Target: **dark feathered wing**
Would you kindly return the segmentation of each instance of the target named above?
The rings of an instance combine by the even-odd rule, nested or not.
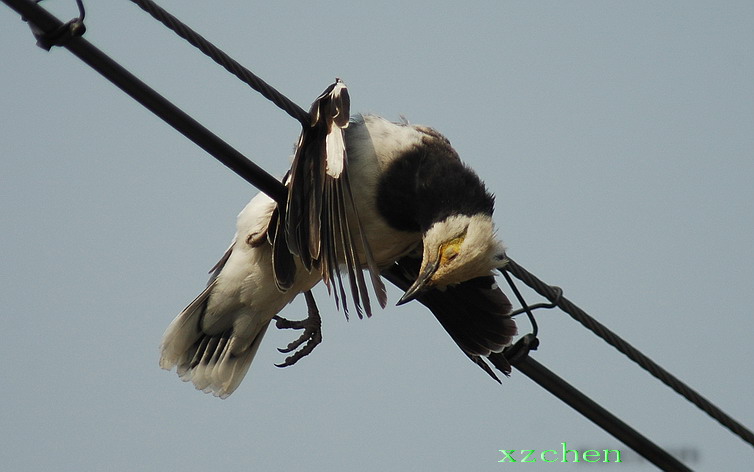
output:
[[[484,276],[451,286],[443,290],[434,289],[423,292],[416,299],[429,308],[451,337],[468,357],[499,382],[498,378],[483,358],[500,352],[510,344],[517,331],[515,322],[510,315],[512,306],[505,294],[499,289],[493,276]],[[413,255],[408,255],[398,261],[388,269],[383,271],[382,275],[404,291],[411,285],[418,275],[421,260]],[[510,372],[510,366],[502,365],[497,367],[507,376]]]
[[[342,305],[347,317],[348,306],[344,282],[348,285],[359,317],[365,312],[371,317],[371,308],[367,286],[362,270],[364,264],[369,272],[374,291],[381,306],[386,304],[386,292],[358,217],[350,187],[344,136],[344,129],[348,126],[350,103],[348,92],[342,81],[338,79],[315,100],[310,110],[311,126],[302,130],[287,180],[288,196],[286,208],[273,215],[270,227],[274,228],[273,247],[273,267],[276,283],[281,290],[287,290],[293,283],[296,268],[293,256],[297,256],[306,270],[319,270],[328,289]],[[345,265],[346,275],[341,275],[339,264]]]

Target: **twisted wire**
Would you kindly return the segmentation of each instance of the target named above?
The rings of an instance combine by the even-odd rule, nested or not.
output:
[[[513,275],[541,295],[549,300],[581,324],[668,386],[748,443],[754,446],[754,433],[725,413],[697,392],[635,348],[615,333],[600,323],[561,294],[556,287],[548,285],[509,258],[508,262],[504,269]]]
[[[261,94],[306,127],[310,125],[310,116],[305,110],[278,91],[204,38],[151,0],[130,0],[143,10],[195,47],[242,81]]]

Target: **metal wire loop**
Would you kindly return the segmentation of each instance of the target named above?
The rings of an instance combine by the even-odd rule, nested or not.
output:
[[[549,309],[556,308],[563,294],[562,288],[556,286],[552,286],[553,289],[557,291],[557,296],[556,294],[555,300],[549,303],[541,303],[530,305],[527,307],[529,311],[540,309]],[[527,312],[527,308],[523,308],[512,311],[510,315],[514,317]]]
[[[498,270],[502,273],[508,284],[511,288],[518,301],[522,307],[522,311],[526,313],[531,325],[532,329],[532,336],[536,337],[538,333],[538,325],[531,310],[505,268],[501,268]]]

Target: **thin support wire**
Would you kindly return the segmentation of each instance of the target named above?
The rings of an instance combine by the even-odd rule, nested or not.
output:
[[[161,7],[150,0],[130,0],[178,35],[197,48],[224,68],[254,89],[298,121],[305,127],[310,126],[311,122],[310,115],[302,108],[222,51]]]
[[[549,286],[514,261],[510,257],[504,269],[510,273],[556,305],[574,319],[661,381],[748,443],[754,447],[754,433],[728,415],[690,387],[610,330],[562,295],[557,287]]]
[[[538,325],[530,307],[526,303],[523,298],[523,297],[511,278],[509,274],[504,270],[500,270],[514,294],[518,301],[523,308],[521,309],[526,313],[531,325],[532,329],[531,333],[535,338],[538,333]],[[512,312],[510,316],[515,316]]]

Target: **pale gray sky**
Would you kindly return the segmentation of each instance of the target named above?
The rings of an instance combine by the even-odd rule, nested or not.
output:
[[[346,322],[322,290],[315,292],[324,316],[324,343],[292,369],[274,368],[292,334],[270,330],[243,385],[225,402],[204,394],[157,367],[158,345],[165,326],[200,290],[233,234],[235,215],[256,191],[66,51],[37,49],[27,26],[5,4],[0,9],[0,141],[1,287],[0,374],[0,462],[5,471],[393,470],[505,470],[523,466],[499,463],[499,449],[558,449],[562,441],[580,449],[626,448],[516,371],[499,386],[466,359],[426,309],[417,304],[387,308],[368,320]],[[445,134],[497,196],[496,222],[513,258],[545,281],[564,287],[565,295],[750,428],[754,428],[751,295],[754,291],[754,3],[740,2],[280,2],[164,0],[161,4],[305,108],[338,75],[348,84],[354,110],[433,126]],[[274,175],[283,175],[297,134],[297,123],[125,0],[87,1],[86,38]],[[663,447],[697,452],[697,470],[746,470],[751,464],[753,449],[560,312],[539,313],[542,344],[536,358]],[[74,0],[47,0],[44,5],[66,20],[76,15]],[[289,318],[305,315],[303,300],[284,311]],[[628,461],[620,470],[653,470],[652,466]]]

